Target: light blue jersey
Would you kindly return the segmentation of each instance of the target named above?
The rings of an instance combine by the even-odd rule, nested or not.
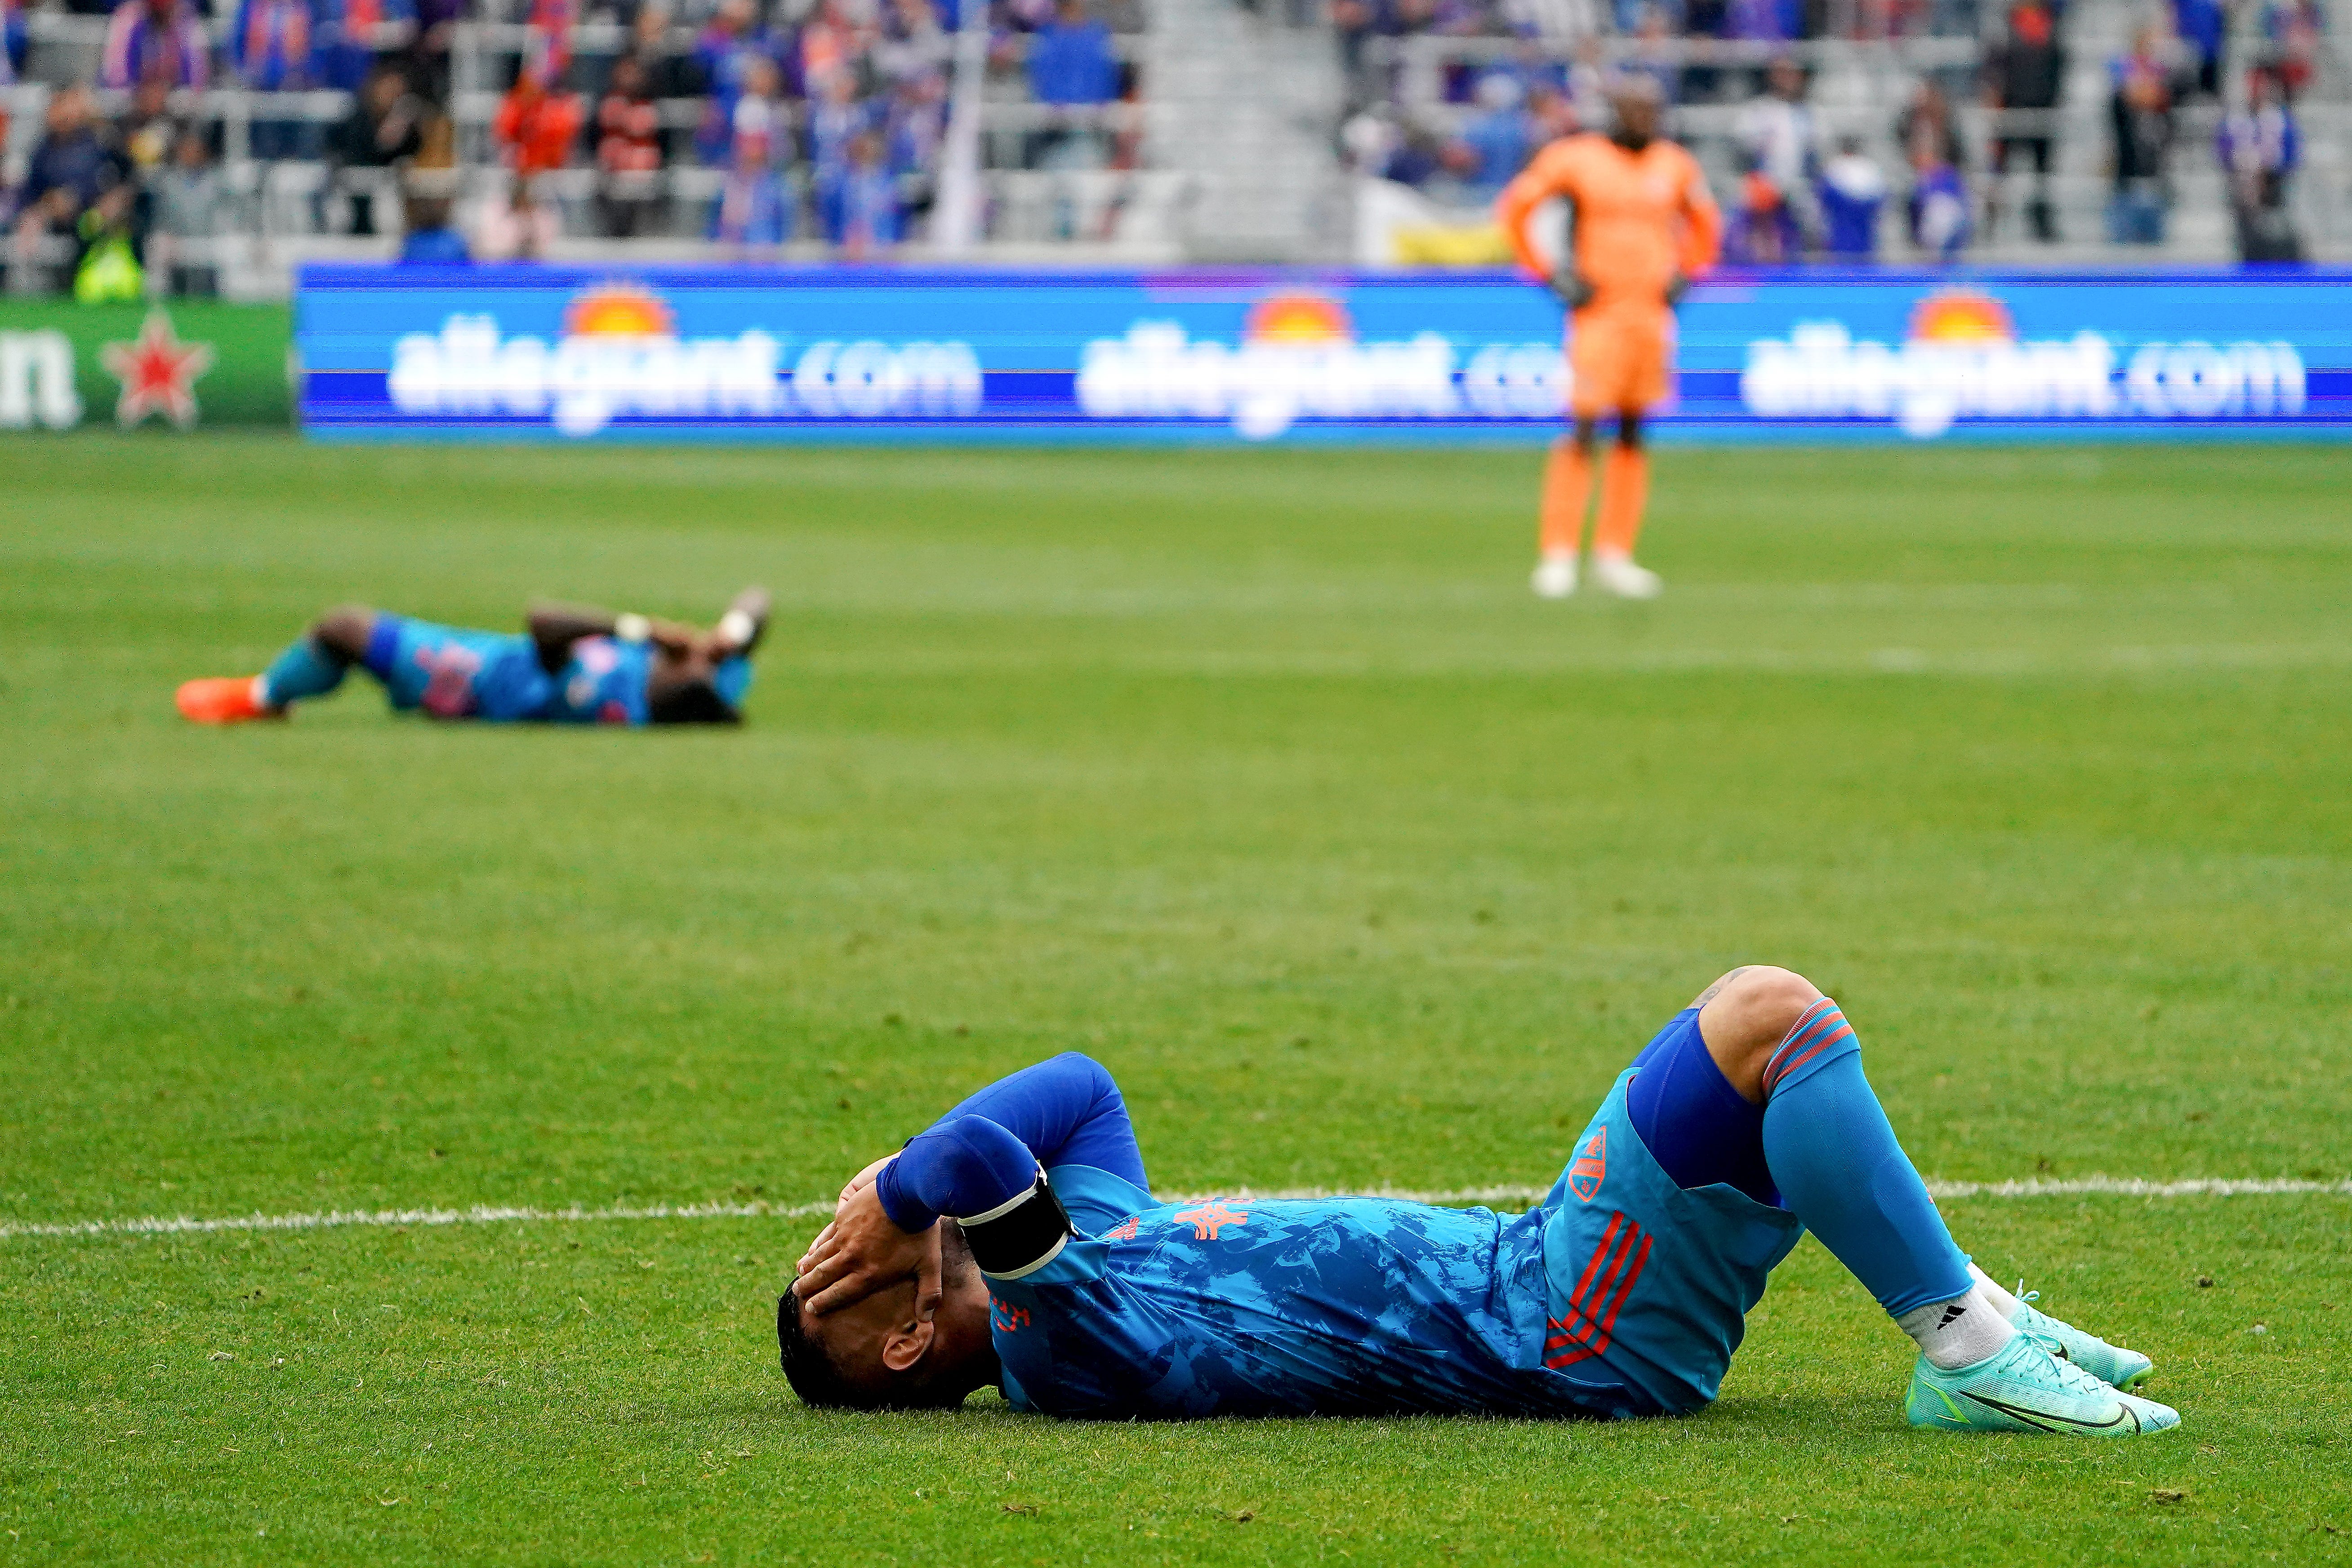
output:
[[[531,637],[451,627],[389,614],[378,616],[364,664],[383,683],[395,710],[419,710],[436,718],[568,723],[644,725],[650,721],[649,687],[654,654],[652,645],[594,635],[572,642],[565,666],[551,676],[541,664],[538,646]],[[739,654],[719,663],[712,674],[711,687],[730,708],[739,708],[751,679],[750,658]]]
[[[1048,1173],[1078,1235],[1047,1264],[1019,1279],[991,1279],[992,1327],[1007,1400],[1019,1409],[1099,1418],[1478,1412],[1539,1416],[1640,1415],[1656,1408],[1600,1367],[1568,1374],[1540,1365],[1545,1296],[1540,1215],[1507,1219],[1484,1209],[1457,1210],[1379,1198],[1163,1203],[1118,1177],[1089,1166],[1062,1165]]]

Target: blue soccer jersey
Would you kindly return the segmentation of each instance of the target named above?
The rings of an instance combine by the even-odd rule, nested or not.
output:
[[[515,721],[541,718],[551,693],[551,682],[541,664],[536,645],[528,636],[455,628],[390,614],[377,616],[364,661],[366,668],[381,680],[394,710],[419,710],[435,718]]]
[[[652,646],[643,642],[625,642],[610,636],[582,637],[572,645],[570,658],[551,682],[544,717],[555,722],[645,724],[648,720],[648,683],[652,660]]]
[[[990,1278],[992,1338],[1003,1367],[1003,1394],[1017,1409],[1096,1418],[1480,1412],[1536,1416],[1639,1415],[1656,1408],[1599,1367],[1580,1377],[1541,1365],[1545,1293],[1540,1215],[1505,1219],[1485,1209],[1457,1210],[1377,1198],[1165,1203],[1121,1178],[1091,1167],[1059,1165],[1047,1173],[1078,1235],[1041,1268],[1018,1279]]]

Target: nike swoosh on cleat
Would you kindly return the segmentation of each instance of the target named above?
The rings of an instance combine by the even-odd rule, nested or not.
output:
[[[2123,1405],[2116,1418],[2104,1424],[2082,1421],[2048,1412],[2032,1410],[2011,1405],[1965,1390],[1959,1390],[1960,1396],[2045,1431],[2070,1429],[2092,1432],[2111,1430],[2130,1420],[2136,1433],[2141,1429],[2137,1415],[2128,1405]]]

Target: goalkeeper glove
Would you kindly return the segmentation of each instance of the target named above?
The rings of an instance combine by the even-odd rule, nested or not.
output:
[[[1690,286],[1690,279],[1678,270],[1670,277],[1665,288],[1664,301],[1670,309],[1678,307],[1686,294]]]
[[[1572,311],[1583,309],[1591,302],[1596,293],[1592,284],[1570,265],[1560,268],[1548,281],[1549,286],[1568,310]]]

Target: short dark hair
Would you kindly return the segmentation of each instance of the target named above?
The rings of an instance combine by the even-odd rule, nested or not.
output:
[[[695,680],[662,694],[649,703],[649,721],[658,724],[704,723],[734,725],[741,723],[741,715],[720,696],[714,686],[705,680]]]
[[[779,1299],[777,1322],[782,1372],[803,1404],[820,1408],[876,1409],[883,1403],[878,1395],[856,1388],[845,1378],[824,1346],[807,1332],[804,1310],[798,1295],[788,1288]]]
[[[798,1296],[788,1288],[778,1302],[778,1334],[782,1369],[796,1394],[809,1406],[865,1411],[950,1409],[961,1405],[965,1392],[949,1394],[931,1388],[929,1373],[888,1378],[880,1387],[863,1388],[847,1379],[827,1348],[808,1332],[807,1313]]]

